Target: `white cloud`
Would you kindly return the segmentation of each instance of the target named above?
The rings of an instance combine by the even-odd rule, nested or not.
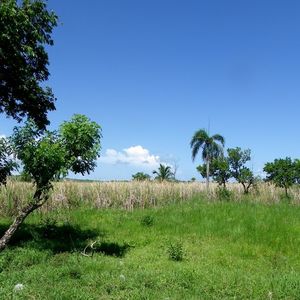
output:
[[[163,163],[158,155],[154,155],[150,153],[148,149],[146,149],[139,145],[135,146],[132,146],[121,151],[117,151],[114,149],[107,149],[104,156],[100,157],[98,161],[101,163],[110,164],[127,164],[142,167],[154,169],[158,167],[160,163]]]

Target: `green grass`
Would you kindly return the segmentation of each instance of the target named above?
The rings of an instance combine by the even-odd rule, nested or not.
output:
[[[29,218],[8,249],[0,253],[0,299],[300,299],[300,207],[287,204],[265,205],[261,204],[221,202],[209,203],[197,199],[188,203],[171,205],[163,208],[128,211],[107,209],[103,210],[80,209],[68,211],[53,212],[49,218],[37,213]],[[93,256],[85,257],[80,253],[88,243],[97,240]],[[170,259],[170,251],[174,245],[178,246],[183,259],[178,261]],[[20,282],[25,286],[22,291],[14,292],[14,286]],[[8,220],[2,219],[0,229],[2,233],[8,224]],[[91,250],[87,248],[87,253],[91,254]]]

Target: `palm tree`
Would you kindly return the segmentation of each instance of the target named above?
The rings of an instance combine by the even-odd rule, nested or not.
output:
[[[154,178],[161,181],[168,180],[172,179],[174,176],[173,171],[172,173],[171,168],[172,167],[161,164],[160,165],[158,169],[158,170],[153,171],[153,175],[154,174],[158,175]]]
[[[213,159],[223,155],[223,149],[225,142],[224,137],[219,134],[216,134],[210,137],[209,134],[205,129],[201,129],[196,131],[191,140],[190,145],[192,149],[192,160],[194,161],[201,147],[202,149],[202,158],[206,165],[206,186],[208,191],[209,185],[210,164]]]

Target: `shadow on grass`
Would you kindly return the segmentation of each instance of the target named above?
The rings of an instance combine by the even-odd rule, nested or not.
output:
[[[129,249],[131,247],[130,245],[126,243],[122,245],[112,242],[101,242],[96,248],[95,246],[95,251],[98,252],[102,253],[106,255],[114,256],[119,257],[123,257]]]
[[[82,229],[78,226],[73,226],[69,224],[59,225],[44,225],[22,224],[22,225],[15,234],[9,244],[9,247],[28,247],[43,250],[51,250],[55,254],[63,252],[74,252],[81,251],[89,244],[91,240],[106,238],[106,235],[104,231],[86,229]],[[128,244],[122,244],[111,242],[97,242],[98,246],[96,247],[95,252],[103,253],[105,255],[121,257],[124,256],[127,251],[130,247]],[[8,227],[0,223],[0,236],[2,236]]]

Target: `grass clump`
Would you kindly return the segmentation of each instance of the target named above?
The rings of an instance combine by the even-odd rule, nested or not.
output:
[[[172,243],[170,243],[170,244],[167,251],[169,256],[169,259],[175,261],[182,261],[184,256],[184,253],[183,246],[182,242],[176,241],[178,242]]]
[[[154,222],[154,217],[151,215],[146,215],[142,217],[141,220],[141,225],[148,227],[153,226]]]

